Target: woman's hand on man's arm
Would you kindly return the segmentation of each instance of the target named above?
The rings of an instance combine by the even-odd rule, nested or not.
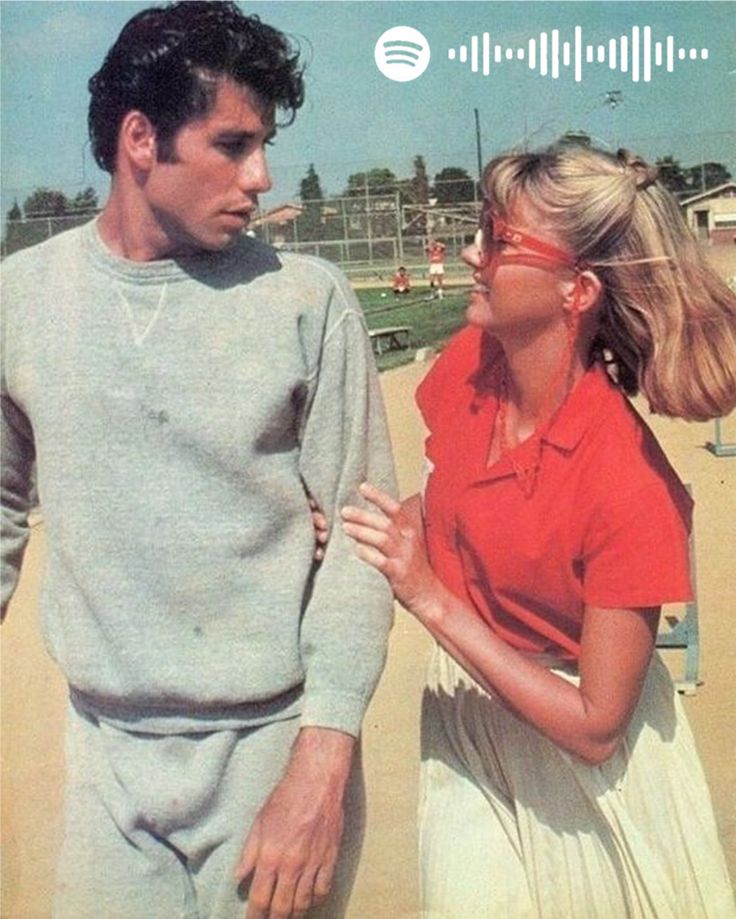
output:
[[[383,574],[388,580],[397,599],[412,613],[421,619],[425,610],[429,609],[442,585],[430,566],[425,545],[420,496],[414,495],[400,503],[368,482],[360,486],[360,493],[376,508],[371,510],[350,506],[342,508],[343,530],[356,541],[358,556]]]

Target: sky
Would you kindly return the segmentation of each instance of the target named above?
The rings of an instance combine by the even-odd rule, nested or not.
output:
[[[292,36],[305,54],[307,99],[294,124],[280,132],[269,155],[274,187],[261,201],[268,208],[294,198],[311,162],[315,165],[325,194],[341,194],[351,173],[387,166],[401,178],[410,177],[414,156],[423,155],[431,178],[444,167],[457,166],[476,176],[478,160],[475,109],[478,113],[482,159],[524,144],[531,148],[543,146],[568,130],[584,130],[603,148],[629,147],[650,159],[671,154],[686,167],[704,161],[723,162],[736,176],[736,1],[656,2],[569,2],[522,0],[507,2],[368,0],[274,0],[250,3],[243,1],[240,7]],[[91,157],[86,137],[87,83],[128,18],[151,3],[122,0],[0,0],[0,174],[2,215],[40,186],[60,189],[70,197],[91,184],[104,199],[109,183]],[[575,26],[581,27],[583,44],[604,45],[637,27],[651,26],[653,43],[672,35],[676,51],[673,73],[654,67],[650,82],[636,81],[607,62],[584,64],[578,83],[571,68],[563,68],[556,79],[516,57],[532,38],[559,29],[560,42],[573,41]],[[400,25],[420,30],[430,47],[428,68],[414,80],[397,83],[377,68],[373,51],[382,32]],[[460,60],[460,47],[485,31],[502,49],[502,61],[485,76]],[[615,108],[605,101],[613,90],[621,95]],[[680,46],[686,50],[685,61],[676,56]]]

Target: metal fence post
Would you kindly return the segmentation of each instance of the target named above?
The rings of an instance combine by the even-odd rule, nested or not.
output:
[[[402,218],[400,197],[400,193],[396,190],[395,195],[395,206],[396,228],[396,233],[398,244],[398,260],[400,264],[403,264],[404,258],[402,225]]]
[[[715,418],[715,428],[714,441],[706,443],[706,448],[715,455],[719,457],[730,456],[736,456],[736,443],[724,443],[722,439],[721,424],[721,418]]]

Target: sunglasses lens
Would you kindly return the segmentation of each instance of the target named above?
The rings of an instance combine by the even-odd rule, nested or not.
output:
[[[484,208],[481,214],[479,227],[475,235],[475,244],[482,256],[484,263],[487,264],[494,258],[499,248],[499,243],[494,237],[493,217],[489,209]]]
[[[486,264],[488,264],[495,259],[498,253],[499,249],[498,241],[494,239],[490,232],[482,232],[482,243],[481,250],[483,259]]]
[[[508,257],[518,261],[522,256],[528,258],[521,252],[516,253],[520,246],[531,251],[527,257],[575,269],[577,260],[565,250],[555,245],[509,226],[503,218],[493,213],[490,203],[485,201],[481,210],[479,225],[479,230],[476,234],[475,243],[482,255],[483,261],[487,265],[500,256],[501,251],[506,244],[513,249],[515,254]]]

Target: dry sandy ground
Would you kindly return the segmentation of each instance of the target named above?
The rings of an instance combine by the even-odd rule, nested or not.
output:
[[[1,915],[6,919],[46,919],[55,851],[58,841],[62,778],[61,736],[65,690],[38,637],[36,602],[39,569],[45,554],[43,526],[35,526],[21,583],[2,634],[2,741],[3,747],[2,826],[4,842]],[[657,421],[653,427],[682,477],[691,484],[697,502],[696,549],[702,637],[701,688],[685,701],[705,765],[732,874],[736,878],[736,708],[734,682],[736,663],[735,591],[733,574],[734,526],[736,519],[736,458],[716,458],[702,447],[713,435],[713,426]],[[418,916],[415,817],[418,759],[419,704],[424,666],[429,644],[425,634],[403,611],[398,611],[386,672],[366,718],[364,737],[369,799],[369,827],[362,863],[348,919],[401,919]],[[402,491],[407,495],[418,489],[423,431],[411,395],[429,365],[416,364],[382,375]],[[736,417],[724,423],[724,439],[736,442]],[[680,664],[673,652],[673,668]]]

